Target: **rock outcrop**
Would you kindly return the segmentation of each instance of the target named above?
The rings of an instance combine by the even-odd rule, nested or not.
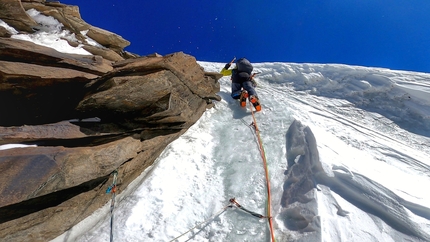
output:
[[[366,213],[373,216],[373,220],[379,219],[394,229],[389,232],[395,238],[402,238],[413,241],[430,241],[430,235],[415,222],[410,219],[410,213],[426,218],[430,218],[430,209],[418,204],[405,200],[384,186],[360,174],[353,172],[342,166],[324,167],[320,161],[316,138],[309,127],[304,125],[299,120],[294,120],[286,134],[287,168],[283,188],[283,194],[281,200],[281,212],[279,216],[283,220],[285,227],[289,229],[294,236],[294,241],[321,241],[324,231],[319,209],[324,206],[326,210],[332,210],[331,214],[343,217],[348,216],[349,212],[343,209],[332,194],[336,194]],[[323,204],[324,199],[329,205]],[[342,233],[338,231],[333,233]]]
[[[155,54],[141,57],[123,50],[130,43],[119,36],[87,24],[80,17],[78,7],[43,1],[0,0],[0,19],[21,33],[31,33],[38,30],[37,24],[25,12],[31,8],[56,19],[77,36],[77,43],[68,42],[73,46],[83,45],[92,55],[67,54],[23,40],[13,39],[13,34],[2,28],[0,40],[0,127],[0,145],[11,144],[21,144],[34,145],[29,147],[0,150],[0,237],[0,241],[47,241],[61,234],[108,202],[112,197],[104,193],[112,181],[112,172],[118,171],[118,193],[152,164],[168,144],[175,140],[199,119],[206,109],[212,107],[212,100],[218,100],[220,74],[205,72],[193,57],[180,52],[164,56]],[[86,43],[82,31],[101,45],[96,46]]]
[[[30,32],[34,32],[33,27],[37,26],[37,23],[31,18],[28,15],[25,11],[20,0],[2,0],[0,3],[0,19],[7,23],[9,25],[14,28],[18,31]]]

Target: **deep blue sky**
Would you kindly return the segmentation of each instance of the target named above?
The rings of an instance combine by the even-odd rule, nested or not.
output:
[[[89,24],[105,29],[120,35],[132,43],[126,50],[141,55],[146,55],[156,52],[163,55],[179,51],[192,55],[199,61],[229,62],[234,56],[241,57],[245,56],[252,62],[336,63],[425,72],[430,72],[430,0],[424,0],[274,0],[267,1],[237,0],[232,1],[194,0],[180,1],[152,0],[60,0],[61,3],[79,6],[82,18]]]

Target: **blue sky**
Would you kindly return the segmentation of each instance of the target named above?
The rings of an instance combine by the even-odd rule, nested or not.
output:
[[[212,1],[206,0],[170,1],[160,0],[154,1],[126,0],[61,0],[62,3],[79,6],[82,18],[90,24],[118,34],[132,43],[126,50],[140,55],[150,54],[156,52],[163,55],[179,51],[195,56],[199,61],[229,62],[234,56],[239,57],[245,56],[253,62],[336,63],[374,67],[383,67],[398,70],[408,70],[424,72],[430,72],[430,0],[387,0],[383,1],[361,0],[295,0],[247,1],[243,0],[231,1]]]

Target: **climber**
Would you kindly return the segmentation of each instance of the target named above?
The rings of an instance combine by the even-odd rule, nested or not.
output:
[[[249,98],[249,100],[253,105],[256,111],[261,111],[261,107],[259,99],[254,87],[257,85],[254,79],[253,80],[254,75],[250,73],[253,71],[253,67],[251,63],[245,58],[241,58],[237,60],[235,68],[229,70],[230,66],[235,61],[235,57],[230,63],[227,63],[220,73],[224,76],[231,76],[231,97],[234,99],[239,99],[241,107],[246,107],[246,99]]]

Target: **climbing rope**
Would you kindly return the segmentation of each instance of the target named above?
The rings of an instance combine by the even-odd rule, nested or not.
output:
[[[112,196],[110,210],[111,214],[110,227],[110,242],[113,242],[113,231],[114,213],[113,215],[115,204],[116,187],[118,171],[116,170],[114,171],[113,172],[113,180],[112,185],[107,188],[106,193],[112,193]]]
[[[188,233],[202,224],[206,223],[210,220],[211,220],[219,215],[225,211],[228,207],[232,207],[232,205],[230,204],[228,205],[223,208],[218,212],[206,220],[198,224],[182,234],[171,240],[170,242],[172,242],[183,236]]]
[[[257,124],[253,109],[253,106],[250,101],[249,104],[253,120],[251,126],[254,127],[254,130],[256,134],[259,146],[260,153],[262,158],[264,167],[266,180],[267,194],[267,216],[269,224],[271,234],[272,242],[276,242],[276,240],[274,234],[273,223],[271,213],[271,195],[270,182],[268,168],[267,162],[264,149]]]
[[[228,201],[230,201],[230,204],[226,206],[212,216],[206,220],[202,222],[191,228],[182,234],[178,236],[171,240],[169,241],[172,242],[183,236],[188,233],[202,224],[209,222],[209,221],[218,216],[222,213],[228,208],[236,207],[258,218],[267,218],[267,217],[257,213],[249,210],[240,205],[235,199],[236,198],[232,198]]]
[[[183,236],[199,226],[205,223],[207,223],[212,219],[218,216],[222,213],[228,208],[232,208],[234,206],[249,214],[258,218],[266,218],[268,219],[271,235],[272,242],[276,242],[274,234],[273,223],[271,213],[271,197],[269,177],[267,162],[264,149],[257,124],[253,109],[253,104],[249,103],[253,120],[250,126],[254,129],[257,139],[261,156],[263,161],[265,171],[267,192],[267,216],[262,215],[251,211],[247,209],[242,206],[233,198],[230,199],[230,204],[224,207],[218,212],[206,220],[198,224],[169,242],[172,242]],[[112,185],[107,188],[106,193],[112,193],[112,196],[110,210],[111,214],[110,227],[110,242],[113,242],[113,227],[114,217],[115,199],[117,184],[117,180],[118,172],[116,169],[113,173],[113,178]]]
[[[256,217],[261,218],[267,218],[267,217],[257,213],[251,211],[245,208],[238,203],[235,199],[236,198],[232,198],[231,197],[230,202],[235,205],[240,209]]]

